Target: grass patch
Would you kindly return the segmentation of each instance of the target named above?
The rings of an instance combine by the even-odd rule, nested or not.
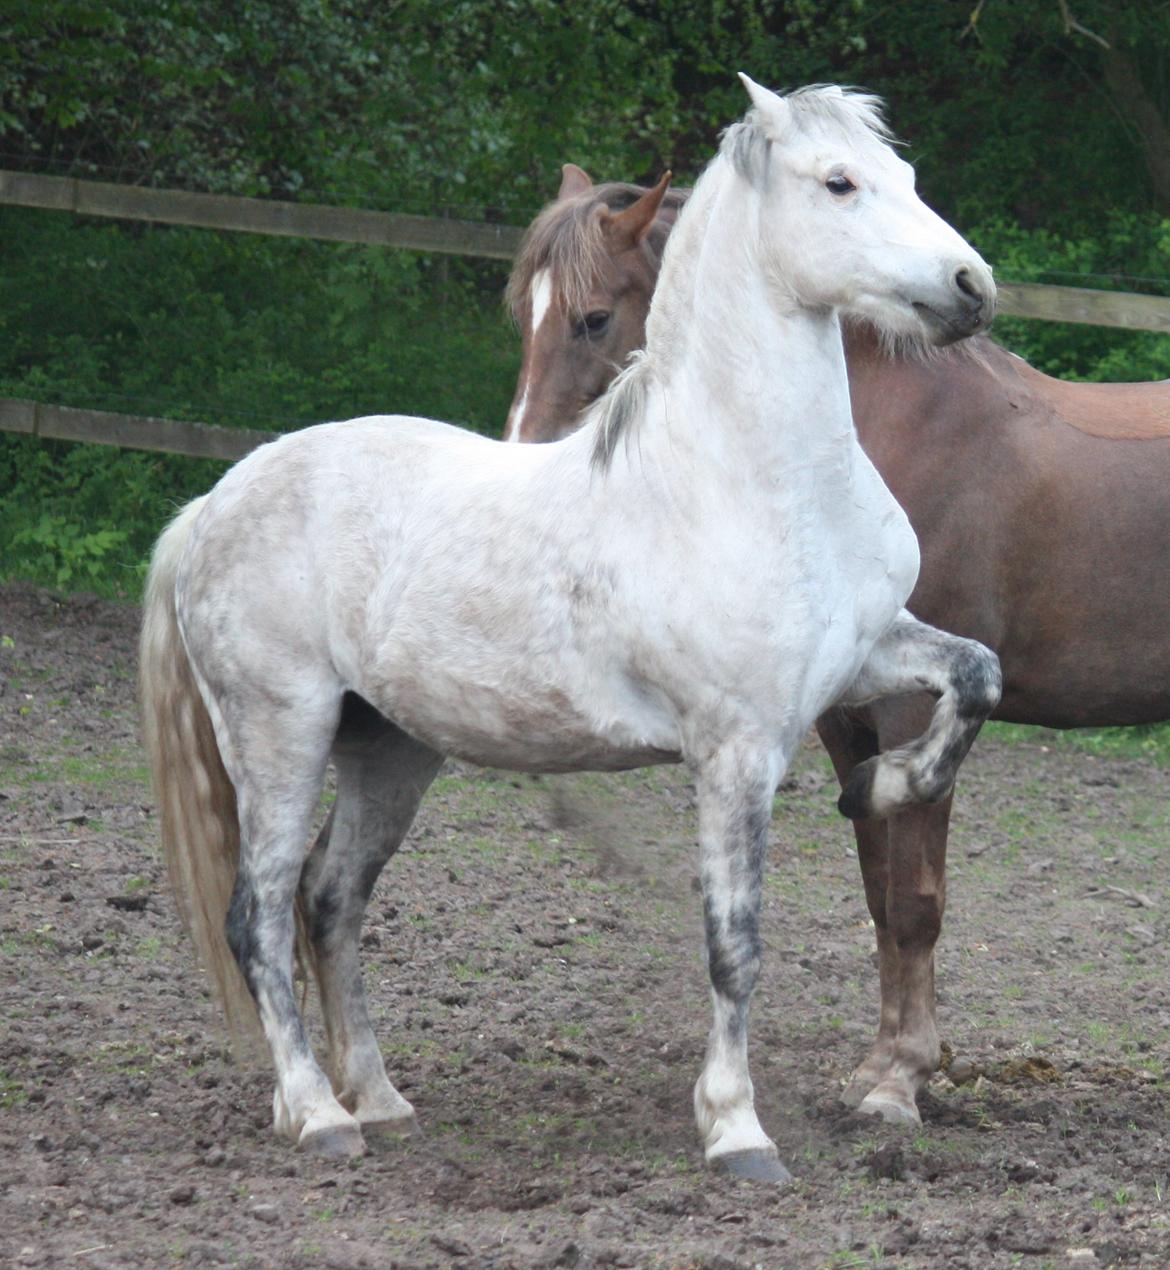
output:
[[[27,1093],[23,1084],[20,1080],[12,1076],[4,1069],[0,1069],[0,1109],[12,1109],[27,1101]]]
[[[1006,743],[1030,744],[1058,748],[1068,748],[1108,758],[1146,758],[1170,767],[1170,723],[1148,724],[1126,727],[1082,728],[1062,730],[993,721],[983,727],[982,734],[986,738]]]

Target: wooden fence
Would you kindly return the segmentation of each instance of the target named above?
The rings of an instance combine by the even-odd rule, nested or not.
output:
[[[297,237],[508,260],[514,256],[524,230],[508,225],[496,225],[285,201],[202,194],[29,174],[0,169],[0,203],[100,217],[134,220],[283,237]]]
[[[50,405],[19,398],[0,397],[0,430],[52,439],[103,444],[234,462],[259,445],[275,438],[278,433],[151,417],[133,416],[103,411]]]
[[[516,227],[321,205],[192,193],[39,175],[0,169],[0,204],[210,229],[363,244],[507,260],[515,256],[523,231]],[[15,398],[0,398],[0,431],[231,460],[235,460],[275,434],[212,425],[46,405]],[[1170,298],[1039,284],[1000,282],[999,310],[1003,315],[1170,333]]]

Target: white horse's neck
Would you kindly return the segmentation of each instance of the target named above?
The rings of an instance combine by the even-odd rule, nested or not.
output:
[[[647,327],[647,369],[655,381],[636,448],[643,455],[660,440],[675,454],[683,447],[702,460],[724,467],[743,466],[767,482],[779,471],[833,452],[845,454],[854,435],[839,319],[831,311],[802,308],[775,279],[766,277],[759,254],[759,194],[721,157],[696,189],[686,214],[671,237]]]

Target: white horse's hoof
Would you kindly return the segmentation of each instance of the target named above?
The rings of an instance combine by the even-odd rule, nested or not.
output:
[[[856,1111],[861,1114],[881,1117],[888,1124],[896,1126],[920,1127],[922,1122],[917,1106],[889,1096],[875,1095],[871,1092],[856,1105]]]
[[[780,1160],[775,1151],[762,1148],[728,1152],[709,1160],[709,1165],[714,1171],[751,1180],[785,1185],[793,1180],[793,1176]]]
[[[315,1125],[311,1118],[306,1124],[298,1139],[298,1148],[308,1153],[330,1158],[355,1158],[365,1153],[365,1145],[361,1129],[356,1121],[327,1123]]]

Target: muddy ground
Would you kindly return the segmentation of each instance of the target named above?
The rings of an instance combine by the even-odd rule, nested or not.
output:
[[[952,841],[950,908],[939,960],[942,1031],[967,1079],[960,1087],[940,1073],[924,1100],[921,1132],[897,1131],[842,1110],[836,1095],[876,1024],[876,976],[856,863],[822,752],[810,742],[778,800],[764,920],[766,963],[754,1010],[752,1054],[759,1112],[798,1180],[784,1191],[706,1174],[689,1107],[709,1021],[694,874],[694,808],[684,773],[666,768],[622,777],[522,778],[452,765],[438,781],[406,846],[377,886],[363,941],[371,1001],[392,1077],[417,1108],[426,1136],[381,1144],[352,1165],[310,1159],[271,1135],[269,1073],[233,1062],[164,886],[133,706],[134,609],[15,585],[0,589],[0,1265],[392,1266],[955,1267],[1170,1265],[1170,1108],[1166,1099],[1169,774],[1147,759],[1106,759],[1044,741],[981,740],[966,768]]]

